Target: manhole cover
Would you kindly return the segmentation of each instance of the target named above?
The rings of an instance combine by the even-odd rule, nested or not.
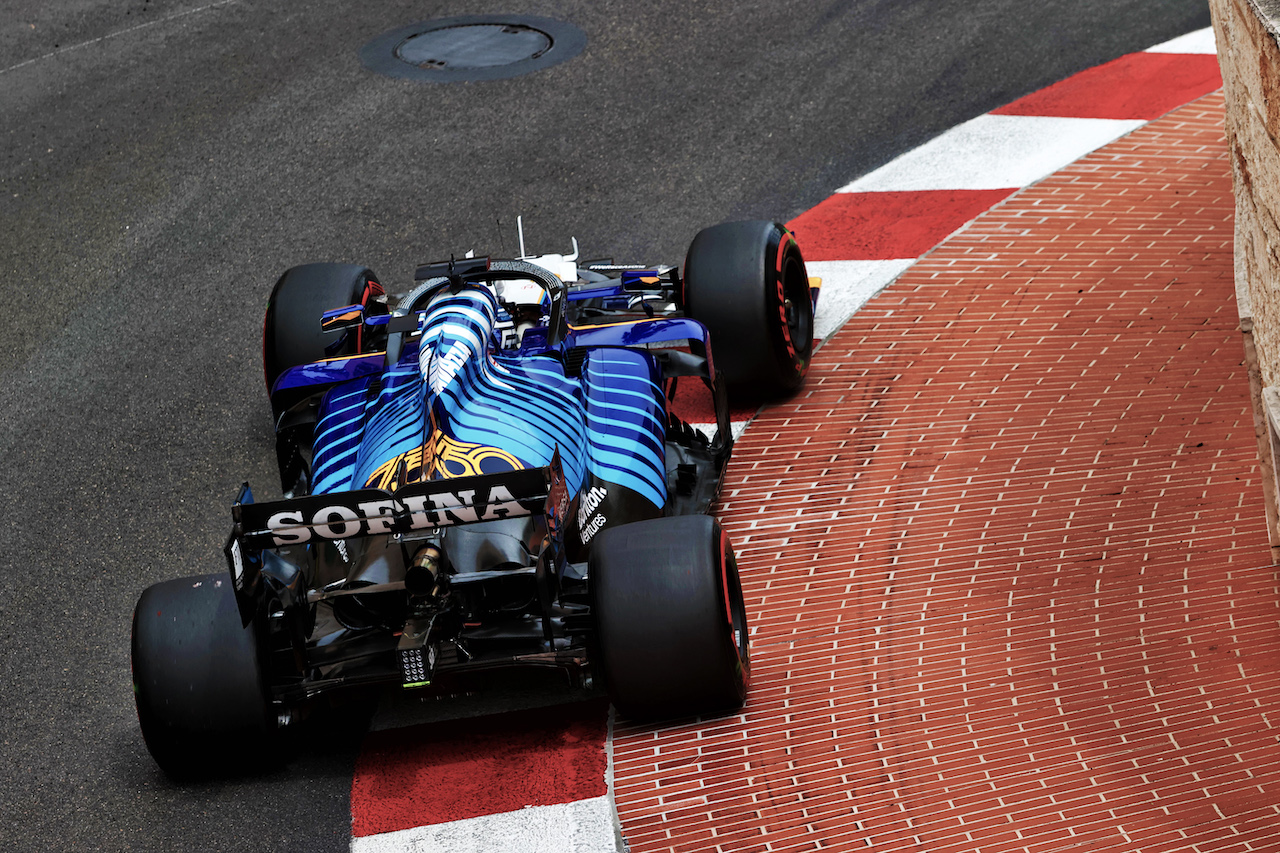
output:
[[[396,29],[382,35],[365,45],[360,52],[361,61],[370,70],[389,76],[435,82],[483,81],[519,76],[568,60],[582,51],[586,42],[585,35],[574,26],[553,19],[520,15],[494,15],[490,16],[464,16],[432,20]]]
[[[541,57],[553,44],[551,38],[542,31],[525,26],[490,24],[472,24],[430,30],[410,37],[401,43],[395,51],[398,58],[407,63],[421,68],[442,69],[476,69],[509,65]]]

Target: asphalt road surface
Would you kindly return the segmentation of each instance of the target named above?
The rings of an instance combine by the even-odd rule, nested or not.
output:
[[[0,841],[7,850],[345,850],[350,840],[349,779],[361,734],[359,713],[298,745],[287,768],[250,779],[175,788],[154,767],[138,733],[129,684],[129,627],[132,608],[143,587],[169,577],[220,570],[230,499],[246,478],[269,496],[278,489],[258,350],[262,311],[271,285],[284,267],[315,260],[366,262],[396,291],[409,283],[415,263],[464,252],[515,253],[515,216],[522,213],[530,251],[567,251],[574,235],[587,256],[677,263],[698,227],[733,218],[792,218],[846,182],[960,122],[1090,66],[1209,24],[1204,0],[978,0],[689,3],[659,2],[356,3],[171,0],[0,1],[0,460]],[[389,29],[433,18],[494,11],[548,16],[575,24],[589,39],[577,58],[529,76],[481,83],[428,84],[375,75],[359,64],[358,49]]]

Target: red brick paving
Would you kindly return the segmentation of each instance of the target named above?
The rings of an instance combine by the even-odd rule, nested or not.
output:
[[[752,619],[754,686],[742,715],[660,728],[620,723],[615,734],[616,802],[632,851],[874,850],[961,853],[1017,851],[1280,851],[1280,657],[1280,590],[1270,561],[1232,283],[1233,209],[1220,94],[1177,110],[1009,199],[920,261],[822,346],[804,395],[761,415],[738,447],[726,481],[722,516],[737,545]]]

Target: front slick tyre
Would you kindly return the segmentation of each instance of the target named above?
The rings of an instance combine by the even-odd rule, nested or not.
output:
[[[685,260],[683,301],[686,314],[703,323],[711,333],[711,348],[715,367],[723,373],[731,393],[738,399],[772,399],[797,392],[803,384],[813,351],[813,305],[806,268],[794,236],[783,225],[769,221],[735,221],[700,230],[691,244]]]
[[[716,520],[706,516],[663,517],[606,529],[593,541],[589,576],[597,633],[595,661],[615,708],[632,719],[658,719],[737,710],[743,705],[749,684],[750,666],[745,608],[736,563],[729,540]]]
[[[134,611],[132,641],[132,667],[137,714],[144,740],[155,761],[172,779],[185,780],[239,774],[260,767],[268,756],[268,733],[274,729],[254,626],[243,627],[228,577],[222,573],[159,583],[144,591]]]
[[[276,381],[286,369],[332,357],[354,354],[368,350],[364,327],[347,331],[322,331],[321,318],[325,311],[359,303],[372,313],[385,313],[385,306],[375,300],[385,292],[372,271],[360,265],[328,263],[313,263],[290,268],[277,281],[269,299],[263,326],[263,367],[268,392],[272,391]]]

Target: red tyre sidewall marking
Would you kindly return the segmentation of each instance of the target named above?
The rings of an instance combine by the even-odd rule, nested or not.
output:
[[[728,556],[730,546],[726,532],[716,523],[719,530],[720,570],[720,576],[726,615],[728,624],[732,631],[733,625],[733,617],[728,578]]]
[[[799,358],[795,344],[792,340],[786,314],[786,298],[784,286],[784,259],[788,248],[795,243],[794,237],[788,231],[783,231],[775,256],[775,282],[777,302],[777,308],[781,323],[782,336],[792,367],[798,367],[803,375],[806,365]]]
[[[735,631],[732,601],[728,576],[732,547],[727,534],[716,522],[720,535],[720,572],[722,591],[730,637],[733,644],[739,670],[743,673],[744,689],[750,688],[750,671],[747,665],[747,659],[743,652],[743,648],[734,639]],[[747,640],[746,633],[748,628],[744,622],[743,631],[743,645]]]
[[[365,286],[360,299],[360,303],[366,310],[371,301],[385,294],[385,290],[380,283],[370,277],[366,279]],[[364,353],[364,331],[365,325],[363,319],[357,329],[356,353]]]

